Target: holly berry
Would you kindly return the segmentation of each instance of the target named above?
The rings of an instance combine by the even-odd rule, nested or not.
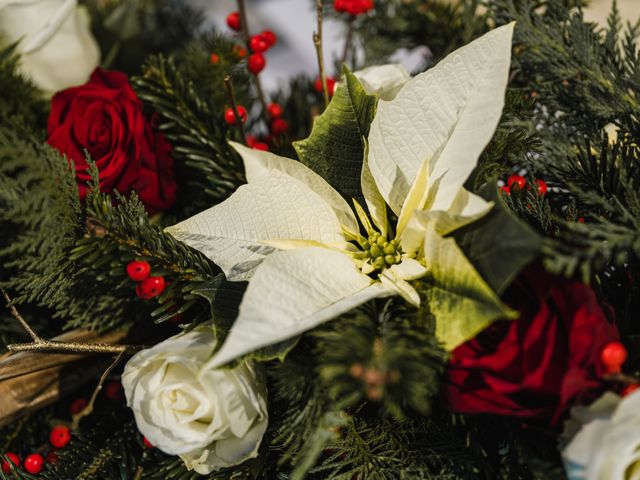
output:
[[[258,150],[265,151],[269,151],[269,146],[267,143],[263,142],[255,142],[251,148]]]
[[[73,415],[80,413],[81,411],[85,409],[88,404],[88,401],[84,398],[78,398],[71,403],[70,408],[70,413]]]
[[[242,58],[246,57],[247,53],[247,49],[243,47],[240,45],[235,45],[233,48],[233,52],[238,58]]]
[[[625,387],[621,392],[621,397],[625,397],[636,391],[640,389],[640,384],[630,384]]]
[[[500,186],[500,193],[506,196],[510,196],[511,195],[510,190],[510,188],[506,186],[502,186],[501,188]]]
[[[109,399],[115,401],[121,400],[123,397],[123,387],[120,381],[114,380],[109,382],[104,386],[105,396]]]
[[[277,43],[277,37],[275,33],[273,31],[269,30],[264,30],[260,35],[262,38],[266,43],[269,48]]]
[[[332,77],[326,77],[327,86],[328,92],[330,96],[333,96],[336,82]],[[317,78],[314,83],[314,88],[318,93],[322,93],[323,91],[323,87],[321,78]]]
[[[247,62],[248,69],[252,74],[256,75],[264,69],[266,65],[266,61],[264,57],[261,53],[255,53],[250,55],[248,59],[248,64]]]
[[[275,118],[277,119],[274,119],[271,125],[271,131],[273,135],[278,136],[288,132],[289,128],[289,125],[285,120],[280,118]]]
[[[538,196],[543,196],[547,194],[548,189],[547,185],[545,181],[540,179],[536,179],[535,181],[536,187],[536,191]]]
[[[146,296],[150,298],[156,297],[162,294],[166,287],[166,282],[163,276],[150,276],[140,283],[142,293]]]
[[[212,53],[210,57],[210,62],[212,65],[216,65],[219,63],[220,59],[219,55],[215,53]]]
[[[238,11],[234,11],[229,14],[226,19],[227,24],[232,30],[236,31],[240,31],[241,27],[241,19],[240,14]]]
[[[143,442],[145,446],[146,447],[150,449],[156,448],[149,442],[149,440],[145,437],[143,437]]]
[[[273,118],[277,118],[282,117],[283,113],[283,108],[277,103],[272,103],[267,106],[268,114]]]
[[[507,178],[507,185],[510,189],[515,187],[518,190],[523,190],[526,186],[527,183],[525,178],[523,176],[517,175],[514,174]]]
[[[69,428],[62,425],[60,425],[53,428],[50,433],[49,440],[52,446],[59,448],[63,448],[68,445],[71,440],[71,434]]]
[[[607,373],[612,374],[616,374],[621,372],[621,368],[627,358],[627,350],[623,344],[617,341],[607,343],[601,352],[601,359],[607,370]]]
[[[334,8],[337,12],[342,13],[346,12],[347,8],[348,0],[334,0]]]
[[[228,108],[225,112],[225,120],[227,124],[232,125],[236,125],[236,118],[235,113],[233,108]],[[245,123],[248,117],[247,110],[243,106],[239,105],[236,108],[236,109],[241,119],[242,123]]]
[[[263,53],[270,47],[261,35],[255,35],[250,38],[249,45],[252,52],[259,53]]]
[[[19,467],[20,463],[20,459],[18,455],[12,452],[10,452],[5,454],[5,455],[9,460],[12,463],[17,467]],[[5,460],[2,460],[1,466],[2,470],[3,473],[7,474],[11,472],[11,468],[9,462]]]
[[[52,464],[54,464],[58,462],[59,458],[55,450],[50,450],[47,454],[45,458],[46,462]]]
[[[127,273],[130,279],[137,282],[143,281],[145,279],[150,275],[151,271],[151,267],[149,263],[145,261],[134,260],[134,261],[129,262],[126,268]]]
[[[45,461],[41,454],[34,453],[29,455],[25,458],[23,466],[26,471],[31,474],[37,474],[41,472],[44,466]]]

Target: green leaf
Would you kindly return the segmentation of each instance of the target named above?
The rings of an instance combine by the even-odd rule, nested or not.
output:
[[[430,274],[426,279],[429,283],[424,293],[430,310],[436,321],[436,336],[446,350],[452,350],[473,337],[497,320],[518,318],[518,313],[512,310],[502,303],[498,296],[482,278],[457,245],[453,238],[444,238],[437,234],[434,229],[428,228],[425,240],[425,257]]]
[[[209,302],[210,306],[214,332],[218,346],[221,346],[237,316],[238,316],[239,306],[247,286],[247,282],[228,282],[223,274],[219,274],[214,278],[191,290],[192,294],[200,296]]]
[[[484,198],[495,202],[495,206],[488,215],[477,221],[456,231],[453,236],[463,252],[490,286],[499,294],[503,293],[520,271],[540,254],[542,244],[542,240],[539,234],[509,211],[498,197],[498,192],[491,182],[480,195]]]
[[[330,104],[323,114],[316,119],[310,136],[307,139],[293,143],[301,162],[321,176],[349,202],[354,198],[363,205],[365,204],[361,188],[361,173],[364,154],[364,140],[367,136],[376,111],[377,96],[367,94],[357,78],[351,73],[347,67],[343,67],[343,84],[337,89]]]

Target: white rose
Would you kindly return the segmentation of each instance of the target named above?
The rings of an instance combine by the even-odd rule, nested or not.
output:
[[[388,65],[372,66],[353,73],[359,80],[368,94],[377,94],[382,100],[389,101],[394,99],[401,89],[411,78],[409,72],[400,64],[386,64]]]
[[[210,359],[215,343],[212,328],[203,324],[193,330],[170,338],[149,349],[141,351],[129,360],[122,375],[122,382],[129,407],[133,409],[137,425],[142,434],[156,447],[170,455],[180,455],[187,467],[201,474],[207,474],[215,470],[235,465],[256,456],[268,422],[266,399],[266,388],[249,364],[245,362],[232,369],[208,369],[205,364]]]
[[[77,0],[0,0],[0,39],[5,46],[19,41],[17,52],[21,55],[20,64],[21,72],[31,79],[39,88],[49,95],[69,87],[85,83],[99,62],[100,52],[97,44],[89,29],[90,20],[85,8],[77,6]]]
[[[577,420],[587,420],[562,453],[569,480],[640,480],[640,391],[636,391],[622,399],[609,392],[587,409],[582,409],[577,416]]]

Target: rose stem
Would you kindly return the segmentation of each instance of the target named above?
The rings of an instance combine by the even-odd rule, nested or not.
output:
[[[225,87],[227,96],[227,100],[231,106],[236,120],[235,124],[236,124],[240,137],[246,145],[246,138],[245,134],[242,120],[238,112],[237,106],[234,93],[233,80],[232,75],[225,75],[224,80]]]
[[[39,337],[17,310],[15,306],[11,305],[11,299],[5,289],[0,289],[4,298],[7,302],[7,307],[12,315],[32,338],[33,342],[29,343],[13,344],[7,345],[8,350],[14,352],[26,351],[41,352],[60,352],[83,353],[131,353],[141,348],[140,347],[123,345],[98,344],[74,342],[61,342],[46,340]]]
[[[317,22],[317,30],[313,34],[313,39],[316,50],[318,60],[319,72],[323,89],[323,93],[325,105],[325,109],[329,104],[329,95],[324,68],[322,41],[323,6],[321,0],[316,0]]]
[[[247,49],[250,53],[250,37],[245,5],[245,0],[237,0],[241,23],[241,32]],[[263,112],[264,117],[268,120],[268,112],[266,99],[262,87],[259,74],[254,74],[256,88]]]

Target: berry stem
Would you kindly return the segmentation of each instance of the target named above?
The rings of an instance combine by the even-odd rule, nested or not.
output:
[[[242,141],[246,144],[246,136],[245,134],[242,120],[237,108],[237,104],[235,98],[233,83],[233,79],[231,75],[225,75],[224,80],[225,87],[227,96],[227,100],[231,106],[236,120],[235,124],[237,127],[239,136]]]
[[[44,340],[38,336],[35,332],[26,321],[20,314],[16,308],[11,303],[12,301],[6,290],[2,288],[0,290],[7,303],[7,307],[12,315],[18,320],[21,325],[30,336],[35,343],[44,343]]]
[[[319,72],[323,88],[323,93],[325,105],[325,109],[329,104],[329,95],[326,76],[325,73],[322,43],[323,9],[322,0],[316,0],[317,22],[317,29],[313,34],[313,39],[316,50],[318,60]]]
[[[355,17],[350,16],[347,24],[347,33],[345,41],[344,48],[341,60],[341,64],[346,64],[349,52],[350,51],[353,39],[354,23]]]
[[[241,31],[244,43],[249,52],[251,51],[250,42],[250,36],[246,12],[245,0],[237,0],[238,9],[241,20]],[[261,104],[264,117],[268,120],[268,112],[266,98],[263,91],[259,74],[252,75],[255,79],[255,84],[259,100]]]

